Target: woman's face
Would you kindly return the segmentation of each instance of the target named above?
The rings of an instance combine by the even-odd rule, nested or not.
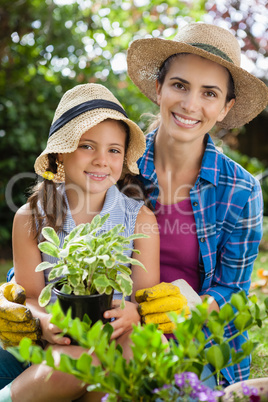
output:
[[[159,132],[181,142],[203,141],[203,136],[210,131],[217,121],[222,121],[235,102],[233,99],[228,103],[226,103],[229,75],[227,70],[218,64],[195,55],[188,54],[176,57],[171,61],[169,69],[161,86],[158,81],[156,85],[157,93],[157,100],[160,107],[161,120],[159,130]]]

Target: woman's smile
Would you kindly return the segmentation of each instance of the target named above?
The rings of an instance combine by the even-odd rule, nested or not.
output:
[[[172,113],[173,116],[176,122],[179,126],[188,128],[195,127],[200,121],[201,120],[192,119],[188,117],[180,115],[176,113]]]

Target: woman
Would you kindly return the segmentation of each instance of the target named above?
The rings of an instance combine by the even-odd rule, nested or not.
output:
[[[128,53],[128,72],[131,79],[145,95],[160,107],[160,113],[154,125],[155,129],[148,134],[146,151],[139,161],[140,177],[149,194],[149,199],[155,209],[160,231],[160,269],[161,281],[170,282],[180,278],[186,280],[201,297],[213,296],[212,309],[218,310],[230,299],[232,294],[243,290],[248,293],[253,265],[262,235],[262,201],[260,185],[248,172],[217,150],[208,133],[215,124],[228,129],[240,126],[250,121],[267,106],[268,90],[264,83],[240,68],[240,50],[238,42],[232,34],[223,28],[202,23],[192,23],[179,30],[174,40],[165,40],[156,38],[136,40],[130,46]],[[226,385],[249,377],[250,358],[222,371]],[[246,338],[239,337],[230,344],[238,351]],[[235,332],[235,326],[229,326],[224,333],[230,338]]]

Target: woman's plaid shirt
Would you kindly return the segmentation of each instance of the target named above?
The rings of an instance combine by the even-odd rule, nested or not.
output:
[[[199,262],[201,279],[201,288],[200,295],[206,294],[214,297],[220,307],[229,302],[232,294],[243,290],[248,294],[253,266],[258,252],[258,248],[262,235],[262,226],[263,206],[261,188],[259,182],[242,167],[216,149],[211,137],[207,134],[205,138],[206,144],[205,152],[202,161],[202,166],[195,184],[190,193],[190,197],[194,214],[199,242],[200,254]],[[151,190],[149,197],[154,207],[159,194],[159,188],[154,163],[154,139],[156,134],[156,130],[146,136],[147,146],[144,155],[138,162],[140,171],[140,178],[147,189]],[[250,357],[241,362],[222,371],[227,383],[248,379],[250,366]],[[229,343],[237,351],[241,350],[241,345],[246,339],[240,336]],[[236,330],[233,324],[225,328],[225,335],[230,338]],[[205,327],[205,332],[208,337],[208,331]]]

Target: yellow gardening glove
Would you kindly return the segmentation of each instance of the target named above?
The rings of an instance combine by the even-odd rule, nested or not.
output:
[[[162,330],[164,334],[172,333],[175,327],[175,325],[170,319],[168,316],[168,313],[164,312],[159,312],[161,313],[155,313],[147,314],[142,317],[142,321],[145,323],[151,323],[158,324],[158,329]],[[174,310],[175,313],[179,314],[181,313],[181,309],[177,309],[179,310]],[[185,310],[187,315],[189,310],[187,306],[186,305]]]
[[[182,311],[186,306],[188,309],[187,303],[187,299],[183,295],[179,294],[175,295],[169,296],[155,298],[155,299],[143,302],[139,304],[138,309],[139,312],[141,316],[145,316],[149,314],[157,314],[170,311]]]
[[[138,310],[142,318],[142,322],[147,323],[151,322],[157,324],[159,329],[161,329],[165,334],[172,333],[175,326],[168,316],[168,312],[175,311],[178,315],[184,310],[187,316],[190,314],[190,308],[193,308],[196,304],[201,303],[201,299],[186,281],[180,279],[171,283],[167,283],[163,282],[153,287],[144,289],[137,291],[135,296],[136,300],[139,304]]]
[[[180,289],[176,286],[171,283],[170,283],[163,282],[159,284],[152,287],[139,290],[136,292],[135,297],[137,303],[142,303],[140,302],[148,301],[159,298],[167,296],[169,296],[181,294]]]
[[[39,340],[41,337],[41,332],[40,323],[38,318],[33,318],[30,310],[25,305],[26,296],[24,288],[13,282],[9,282],[0,286],[0,341],[3,347],[14,346],[18,345],[22,338],[27,337],[35,341]]]

